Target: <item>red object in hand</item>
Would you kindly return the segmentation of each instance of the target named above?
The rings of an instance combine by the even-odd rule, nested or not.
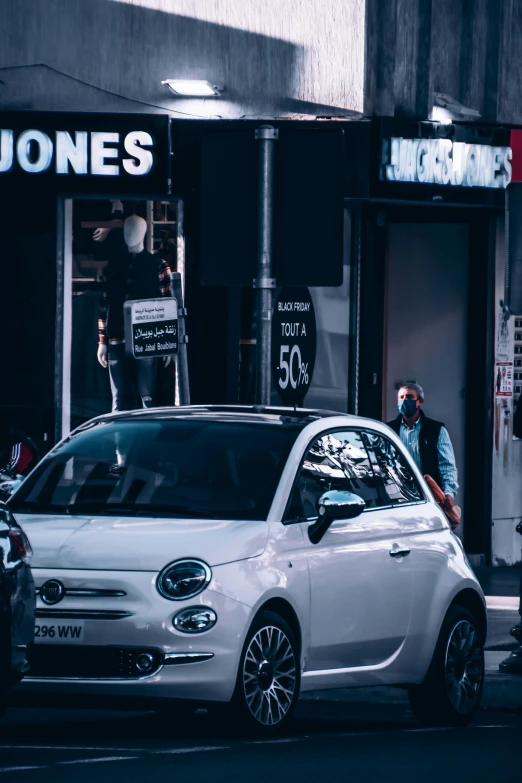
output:
[[[448,519],[450,523],[452,530],[456,529],[460,523],[461,515],[461,511],[460,507],[454,504],[453,499],[448,498],[443,491],[431,476],[425,475],[424,477],[437,502],[441,507]]]

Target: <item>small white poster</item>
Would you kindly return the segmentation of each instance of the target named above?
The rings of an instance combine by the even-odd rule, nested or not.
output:
[[[495,370],[495,397],[513,397],[513,362],[497,362]]]

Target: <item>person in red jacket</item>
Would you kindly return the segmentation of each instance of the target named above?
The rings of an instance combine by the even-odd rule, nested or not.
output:
[[[0,473],[10,476],[20,475],[25,476],[29,473],[39,460],[39,452],[38,448],[32,439],[24,433],[22,429],[9,425],[4,422],[0,426]]]

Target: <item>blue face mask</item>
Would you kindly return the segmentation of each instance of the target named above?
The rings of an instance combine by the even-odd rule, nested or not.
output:
[[[411,400],[407,399],[398,402],[398,409],[401,414],[406,418],[410,418],[414,416],[417,410],[417,400]]]

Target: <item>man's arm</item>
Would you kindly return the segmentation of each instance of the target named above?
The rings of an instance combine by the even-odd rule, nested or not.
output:
[[[442,488],[445,494],[454,498],[458,491],[458,473],[453,449],[449,434],[445,427],[441,427],[437,445],[439,470],[441,474],[442,484]]]
[[[100,294],[98,314],[98,344],[107,344],[107,336],[106,332],[107,322],[107,297],[105,289],[103,289]]]

